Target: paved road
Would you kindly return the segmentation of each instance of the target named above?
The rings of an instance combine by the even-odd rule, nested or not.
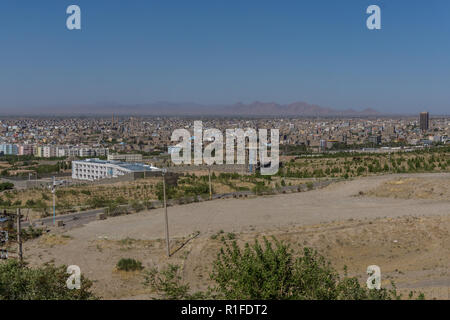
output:
[[[65,229],[70,229],[76,227],[81,226],[95,220],[98,213],[104,212],[104,209],[95,209],[86,211],[56,216],[56,221],[63,221]],[[44,225],[51,226],[53,225],[53,215],[39,220],[33,221],[33,223],[43,223]],[[30,222],[22,222],[22,227],[28,227],[30,224]]]

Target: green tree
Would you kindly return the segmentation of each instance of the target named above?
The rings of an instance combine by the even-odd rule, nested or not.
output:
[[[349,278],[346,273],[342,279],[327,260],[316,251],[310,248],[304,248],[302,256],[295,258],[289,246],[275,239],[272,243],[264,237],[264,246],[257,241],[252,245],[246,244],[243,249],[238,248],[236,241],[222,248],[214,264],[211,279],[217,282],[214,291],[218,297],[229,299],[259,299],[334,300],[377,299],[386,300],[402,298],[397,293],[394,285],[392,290],[383,289],[379,290],[372,290],[360,285],[357,278]]]
[[[10,182],[2,182],[4,183],[0,183],[0,191],[9,190],[14,188],[14,184]]]
[[[214,263],[210,277],[214,282],[214,286],[207,292],[199,292],[192,295],[188,293],[190,285],[182,283],[179,267],[171,265],[159,274],[154,270],[148,274],[147,283],[166,298],[181,299],[206,298],[247,300],[252,299],[264,299],[285,300],[289,299],[302,300],[363,300],[374,299],[383,300],[400,299],[401,295],[397,294],[395,284],[390,291],[384,288],[379,290],[371,290],[361,285],[356,277],[348,277],[346,273],[342,279],[328,261],[314,250],[306,247],[300,256],[296,257],[288,245],[273,238],[273,243],[265,238],[262,245],[257,241],[252,245],[246,244],[241,249],[234,240],[230,245],[224,241],[225,245],[220,251]],[[409,297],[414,297],[413,292]],[[422,294],[417,298],[423,298]]]
[[[52,265],[48,264],[38,268],[32,268],[22,265],[17,260],[9,260],[5,263],[0,264],[0,300],[90,300],[98,298],[90,291],[92,282],[81,275],[81,288],[72,290],[67,288],[66,283],[69,276],[66,272],[66,266],[56,267]]]

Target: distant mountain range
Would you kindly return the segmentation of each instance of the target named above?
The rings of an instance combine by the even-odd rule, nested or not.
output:
[[[101,113],[108,112],[118,114],[139,114],[143,115],[194,116],[208,115],[213,116],[292,116],[302,117],[329,116],[372,116],[381,115],[378,111],[371,109],[365,109],[361,111],[357,111],[352,109],[340,110],[329,108],[303,102],[296,102],[284,105],[272,102],[268,103],[264,102],[254,102],[249,104],[239,103],[231,105],[204,105],[192,103],[177,103],[159,102],[154,104],[144,105],[124,106],[104,107],[100,108]],[[90,108],[88,111],[92,112],[94,109]]]
[[[340,110],[322,107],[317,105],[311,104],[304,102],[296,102],[285,105],[282,105],[275,103],[254,102],[250,104],[237,103],[224,109],[223,112],[232,114],[250,116],[250,115],[273,116],[370,116],[379,115],[378,111],[371,109],[367,109],[360,111],[356,111],[352,109]]]
[[[305,102],[296,102],[288,104],[280,104],[272,102],[257,102],[259,101],[248,104],[238,103],[231,105],[205,105],[193,103],[180,103],[160,102],[149,104],[132,105],[104,104],[77,106],[56,108],[52,107],[36,108],[25,110],[15,110],[13,114],[38,114],[42,115],[46,114],[59,115],[91,115],[95,114],[100,115],[137,115],[160,116],[250,116],[254,117],[273,116],[312,117],[320,117],[343,116],[351,117],[366,116],[376,116],[381,114],[377,111],[372,109],[366,109],[359,111],[351,109],[341,110],[323,107],[313,104],[309,104]],[[7,113],[4,110],[2,114]]]

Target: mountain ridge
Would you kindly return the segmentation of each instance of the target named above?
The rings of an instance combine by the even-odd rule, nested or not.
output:
[[[288,104],[280,104],[273,102],[266,102],[257,101],[247,104],[240,102],[230,105],[205,105],[193,103],[176,103],[162,102],[145,105],[138,105],[126,107],[128,113],[133,110],[144,115],[178,115],[183,116],[206,115],[229,116],[322,116],[374,116],[382,114],[372,108],[367,108],[360,111],[349,109],[342,110],[324,107],[314,104],[309,104],[305,102],[295,102]]]
[[[28,115],[37,114],[42,115],[46,114],[61,115],[85,115],[89,114],[108,115],[112,114],[119,115],[169,116],[255,116],[259,117],[266,116],[292,116],[296,117],[341,116],[377,116],[382,114],[372,108],[367,108],[359,111],[352,109],[340,110],[299,101],[286,104],[281,104],[274,102],[266,102],[256,101],[247,104],[240,102],[234,104],[210,105],[189,102],[181,103],[177,103],[160,101],[154,103],[129,105],[105,102],[89,105],[85,105],[58,107],[49,106],[29,109],[17,109],[9,111],[5,110],[1,114]]]

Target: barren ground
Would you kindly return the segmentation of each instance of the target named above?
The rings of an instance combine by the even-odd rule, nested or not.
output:
[[[164,225],[164,211],[159,209],[93,222],[83,227],[66,231],[62,230],[26,243],[24,249],[25,258],[34,265],[54,260],[55,264],[78,265],[86,276],[94,281],[95,292],[106,299],[130,298],[143,299],[155,296],[143,284],[143,273],[131,273],[117,272],[114,267],[120,258],[136,258],[147,268],[155,266],[160,268],[168,263],[183,265],[183,278],[195,289],[207,287],[209,270],[221,244],[220,238],[233,232],[238,242],[253,242],[256,237],[273,235],[290,243],[295,250],[307,245],[316,248],[332,262],[336,269],[341,271],[346,264],[351,275],[355,275],[365,282],[367,266],[375,264],[381,267],[383,283],[386,287],[391,279],[403,290],[422,290],[428,298],[450,298],[450,199],[448,191],[450,187],[450,173],[430,174],[398,175],[368,177],[333,184],[324,189],[298,193],[243,199],[227,199],[169,207],[169,213],[172,257],[168,260],[165,256]],[[190,239],[199,230],[199,235]],[[432,194],[425,197],[421,194]]]

